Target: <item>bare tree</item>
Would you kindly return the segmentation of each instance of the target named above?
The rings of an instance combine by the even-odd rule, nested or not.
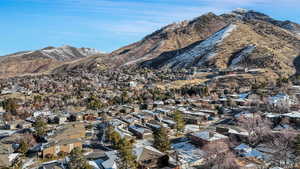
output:
[[[247,140],[250,145],[254,146],[258,144],[263,141],[271,135],[271,127],[272,123],[268,119],[262,118],[260,114],[256,113],[252,113],[252,115],[250,116],[242,116],[238,118],[238,125],[248,131],[248,138]]]
[[[295,140],[297,136],[297,132],[294,130],[290,129],[286,129],[276,133],[275,133],[270,141],[267,145],[273,150],[272,155],[271,161],[274,166],[279,166],[287,168],[288,167],[293,167],[296,161],[295,148]]]
[[[206,162],[206,166],[207,168],[222,169],[237,169],[239,168],[237,164],[235,155],[231,152],[227,142],[217,142],[213,143],[210,143],[204,146],[203,149],[206,153],[205,158]]]

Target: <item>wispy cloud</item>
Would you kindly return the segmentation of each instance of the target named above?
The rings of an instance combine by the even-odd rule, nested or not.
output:
[[[178,0],[26,0],[28,1],[32,1],[40,3],[46,3],[51,6],[60,5],[64,7],[64,10],[69,12],[69,15],[75,15],[83,12],[88,13],[91,15],[106,15],[115,19],[109,20],[101,18],[98,19],[94,17],[85,21],[87,25],[96,27],[95,28],[118,34],[126,34],[130,35],[135,34],[143,34],[148,33],[165,25],[170,23],[193,18],[208,12],[213,12],[218,14],[229,11],[238,7],[246,7],[250,8],[253,6],[264,6],[268,5],[277,6],[283,6],[300,4],[300,0],[190,0],[186,1]]]
[[[2,23],[7,33],[2,32],[2,36],[6,36],[10,31],[13,36],[9,36],[11,45],[15,45],[17,41],[24,39],[32,39],[30,48],[36,48],[37,45],[64,43],[75,42],[73,43],[87,46],[97,44],[101,50],[103,45],[106,51],[113,49],[137,40],[150,33],[166,25],[171,23],[194,18],[208,12],[213,12],[217,14],[228,12],[236,8],[242,8],[253,9],[269,13],[278,18],[289,19],[298,21],[300,0],[4,0],[0,2],[0,19],[7,21]],[[4,1],[11,2],[6,11],[2,10]],[[18,48],[28,48],[24,47],[24,43],[20,43]],[[15,17],[10,20],[9,12]],[[12,31],[19,27],[23,27],[17,31]],[[7,41],[3,44],[8,45]],[[290,19],[285,17],[289,15]]]
[[[86,19],[78,21],[89,26],[93,26],[97,29],[105,30],[109,32],[131,34],[142,34],[149,33],[167,24],[193,18],[208,12],[223,13],[225,10],[221,8],[217,8],[212,5],[208,5],[206,4],[202,5],[195,0],[191,0],[192,2],[183,2],[180,0],[130,0],[24,0],[26,1],[38,3],[47,5],[50,8],[56,8],[57,5],[62,6],[65,11],[72,17],[83,13],[94,16],[93,17],[86,17]],[[98,15],[103,15],[113,18],[111,19],[100,18],[94,17]],[[66,15],[61,17],[67,17]]]

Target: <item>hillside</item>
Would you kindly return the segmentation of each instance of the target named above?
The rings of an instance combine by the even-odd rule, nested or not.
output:
[[[211,13],[206,14],[189,21],[185,21],[169,25],[143,38],[142,40],[114,51],[106,56],[94,57],[90,63],[84,62],[82,66],[78,61],[75,67],[71,67],[71,69],[89,67],[94,64],[106,65],[107,69],[111,68],[130,67],[144,67],[156,69],[165,68],[179,69],[184,68],[197,67],[206,68],[206,67],[223,69],[240,67],[257,68],[266,68],[271,70],[275,73],[285,76],[289,76],[294,74],[299,63],[296,59],[300,51],[300,25],[290,21],[282,21],[276,20],[264,14],[250,10],[238,9],[229,13],[218,15]],[[69,70],[70,66],[64,66],[58,70]]]
[[[52,47],[48,47],[40,50],[20,52],[0,57],[0,78],[2,78],[21,75],[35,73],[42,73],[50,70],[55,67],[64,63],[83,58],[100,53],[94,49],[86,48],[76,48],[69,46],[63,46],[58,48]]]

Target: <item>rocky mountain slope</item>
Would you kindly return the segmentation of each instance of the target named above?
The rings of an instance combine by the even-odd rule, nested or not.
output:
[[[69,46],[63,46],[61,47],[48,47],[40,50],[20,52],[0,57],[0,78],[27,74],[36,73],[42,73],[48,71],[54,67],[61,65],[64,63],[101,53],[96,50],[88,48],[76,48]]]
[[[238,9],[229,13],[218,16],[210,13],[188,22],[172,25],[172,30],[168,29],[169,26],[153,34],[148,36],[143,40],[130,46],[130,48],[126,47],[113,53],[113,60],[126,61],[123,65],[135,64],[143,67],[154,68],[169,68],[176,69],[194,67],[212,67],[224,69],[231,67],[242,67],[265,68],[271,69],[276,73],[288,76],[294,74],[296,70],[295,59],[299,56],[300,50],[300,25],[289,21],[279,21],[259,12]],[[157,43],[153,44],[153,39],[159,35],[163,38]],[[147,48],[150,44],[155,47],[153,52],[147,52],[151,49]],[[136,51],[138,49],[146,49],[144,52]]]
[[[105,69],[129,67],[144,67],[157,69],[166,68],[179,69],[183,68],[198,67],[204,68],[207,67],[224,69],[238,67],[261,68],[270,70],[275,74],[287,76],[293,75],[299,67],[300,45],[300,25],[290,21],[282,21],[276,20],[262,13],[254,11],[241,9],[237,9],[229,13],[218,15],[211,13],[206,14],[189,21],[185,21],[169,25],[145,37],[141,40],[137,42],[121,48],[109,54],[100,54],[93,50],[87,49],[61,50],[54,48],[46,48],[42,50],[31,52],[23,52],[2,58],[0,65],[0,75],[12,75],[26,73],[44,72],[50,70],[55,73],[67,72],[71,70],[82,71],[83,69],[91,71],[95,69]],[[24,66],[18,68],[16,60]],[[84,57],[91,55],[91,57]]]
[[[203,40],[207,38],[217,31],[221,29],[229,23],[221,17],[216,15],[212,13],[207,14],[199,17],[191,21],[184,21],[180,23],[175,23],[167,26],[147,36],[140,41],[112,52],[109,57],[111,62],[118,66],[123,65],[132,65],[140,63],[146,60],[152,59],[167,51],[171,51],[183,48],[192,44],[195,42]]]
[[[110,65],[106,68],[133,67],[143,67],[159,69],[160,68],[168,68],[177,69],[193,67],[211,67],[223,69],[239,67],[260,68],[265,68],[271,70],[275,73],[280,75],[289,76],[294,74],[299,63],[296,58],[300,55],[300,25],[290,21],[282,21],[276,20],[264,14],[250,10],[238,9],[229,13],[218,15],[211,13],[206,14],[190,21],[185,21],[169,25],[149,35],[137,42],[119,49],[105,56],[90,58],[81,65],[80,62],[76,62],[76,66],[62,66],[59,70],[67,71],[70,68],[97,67],[94,65]]]
[[[198,42],[195,45],[189,46],[185,49],[173,55],[163,54],[158,57],[151,60],[147,61],[141,65],[154,68],[174,68],[172,69],[195,67],[214,67],[224,69],[230,67],[242,67],[265,68],[269,68],[278,72],[279,73],[285,73],[289,75],[294,74],[294,67],[293,62],[299,54],[300,44],[300,39],[292,33],[279,27],[276,27],[267,23],[257,21],[253,23],[238,22],[230,24],[214,34],[204,41]]]

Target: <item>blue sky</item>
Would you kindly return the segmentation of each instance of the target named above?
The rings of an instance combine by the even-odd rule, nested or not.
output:
[[[109,52],[125,45],[139,40],[144,36],[167,24],[187,19],[191,19],[207,12],[213,12],[217,14],[228,12],[236,8],[243,8],[256,10],[267,14],[282,20],[291,20],[300,23],[300,12],[299,8],[300,4],[300,0],[0,0],[0,55],[8,54],[19,51],[38,49],[48,46],[55,46],[70,45],[78,47],[90,47],[95,48],[101,51]]]

